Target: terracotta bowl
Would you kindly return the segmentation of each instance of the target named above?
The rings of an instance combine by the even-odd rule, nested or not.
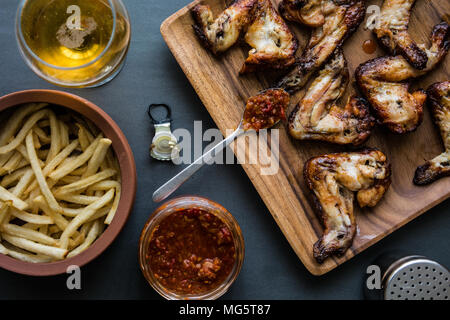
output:
[[[87,249],[81,253],[71,258],[56,262],[46,263],[30,263],[21,261],[2,254],[0,254],[0,267],[18,273],[35,276],[47,276],[66,273],[68,266],[75,265],[81,267],[94,259],[102,253],[114,240],[118,235],[124,226],[132,209],[136,192],[136,168],[133,155],[127,140],[123,133],[116,123],[101,109],[92,103],[78,96],[60,91],[48,90],[27,90],[10,94],[0,98],[0,112],[6,109],[14,107],[21,104],[33,102],[44,102],[68,108],[74,110],[92,121],[104,134],[108,138],[112,141],[112,146],[118,159],[120,167],[122,179],[122,191],[118,209],[113,220],[100,237]]]

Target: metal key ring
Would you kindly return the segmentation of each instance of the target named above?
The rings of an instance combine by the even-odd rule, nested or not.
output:
[[[171,119],[171,110],[169,106],[165,104],[151,104],[149,107],[147,112],[149,116],[153,123],[154,124],[160,124],[169,122],[173,121]],[[160,120],[156,120],[153,116],[152,114],[152,110],[159,107],[162,107],[166,109],[167,113],[165,118]]]

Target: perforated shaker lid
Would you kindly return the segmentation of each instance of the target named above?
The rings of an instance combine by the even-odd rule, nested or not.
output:
[[[444,266],[432,260],[418,256],[413,256],[400,260],[392,265],[386,272],[384,282],[384,298],[387,300],[450,300],[450,273]]]

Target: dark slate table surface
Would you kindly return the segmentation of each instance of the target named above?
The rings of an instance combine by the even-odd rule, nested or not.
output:
[[[43,278],[36,278],[19,275],[0,269],[0,299],[60,298],[67,299],[159,299],[158,295],[146,282],[139,269],[137,255],[138,240],[141,229],[150,214],[157,206],[151,199],[151,192],[182,169],[176,165],[149,160],[148,148],[152,135],[152,127],[146,115],[146,107],[153,102],[164,102],[173,107],[173,127],[193,130],[194,120],[202,120],[204,130],[216,127],[212,120],[165,44],[159,32],[159,26],[164,19],[188,3],[189,0],[158,1],[154,0],[125,0],[132,21],[132,39],[127,61],[123,70],[112,82],[100,88],[76,90],[60,89],[38,78],[24,63],[18,52],[14,34],[15,14],[18,1],[2,1],[0,12],[0,96],[19,90],[44,88],[65,90],[81,96],[102,107],[120,126],[128,139],[135,156],[138,176],[138,190],[134,209],[126,226],[113,244],[99,258],[82,268],[82,290],[69,291],[66,287],[67,275]],[[450,267],[449,241],[450,221],[450,202],[444,202],[328,274],[320,277],[313,276],[306,270],[289,245],[243,170],[239,165],[214,165],[205,167],[177,191],[176,195],[195,194],[207,197],[222,204],[235,216],[242,228],[245,237],[246,253],[244,265],[241,274],[224,298],[229,299],[363,299],[362,286],[366,267],[380,254],[386,250],[399,249],[433,258]]]

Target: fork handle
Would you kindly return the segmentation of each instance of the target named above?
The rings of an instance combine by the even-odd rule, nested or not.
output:
[[[168,197],[174,192],[186,181],[196,172],[208,161],[213,158],[230,144],[238,137],[245,132],[240,125],[232,134],[220,142],[215,146],[204,154],[183,170],[163,185],[153,193],[153,201],[158,202],[162,201]]]

